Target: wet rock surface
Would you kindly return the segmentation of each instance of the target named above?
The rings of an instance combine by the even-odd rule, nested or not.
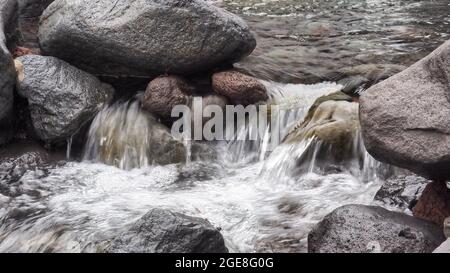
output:
[[[93,76],[72,66],[65,62],[53,57],[47,57],[35,55],[27,55],[17,59],[16,64],[18,71],[18,93],[28,100],[33,126],[39,138],[45,142],[51,143],[55,142],[64,141],[75,134],[87,123],[94,118],[100,109],[111,101],[115,90],[109,85],[103,83]]]
[[[373,156],[381,161],[405,168],[432,179],[443,180],[450,178],[450,123],[450,105],[449,101],[450,91],[450,40],[441,46],[428,56],[402,72],[368,89],[361,97],[360,117],[363,135],[366,147]]]
[[[380,189],[377,193],[374,199],[375,203],[387,208],[397,210],[410,212],[417,203],[421,195],[427,184],[433,182],[424,178],[412,174],[410,175],[402,175],[393,177],[386,180],[383,184]]]
[[[106,250],[109,253],[205,253],[227,253],[228,251],[224,244],[224,240],[218,229],[212,226],[207,220],[188,216],[182,214],[160,209],[153,209],[135,223],[126,231],[113,240]]]
[[[447,188],[446,183],[442,182],[435,181],[427,185],[419,199],[417,205],[413,209],[413,215],[419,218],[425,219],[433,222],[437,225],[442,226],[444,225],[444,220],[448,217],[450,217],[450,189]]]
[[[12,137],[13,117],[13,92],[16,79],[16,74],[12,57],[10,50],[13,46],[15,37],[17,32],[18,16],[18,7],[16,1],[9,0],[5,0],[0,3],[0,145],[5,144]]]
[[[210,120],[215,118],[215,110],[219,110],[220,109],[222,111],[224,120],[225,120],[226,110],[226,106],[230,104],[229,100],[225,97],[220,95],[213,94],[209,94],[201,98],[202,100],[202,109],[199,109],[196,111],[201,110],[203,114],[204,113],[208,112],[209,117],[204,116],[202,120],[204,126]],[[194,112],[194,102],[191,102],[191,111]],[[194,122],[195,117],[192,117],[192,122]],[[209,113],[209,111],[214,111],[214,113]],[[193,99],[199,99],[197,98],[199,97],[195,98]]]
[[[54,0],[18,0],[20,12],[20,16],[24,18],[39,18],[42,14],[45,9]]]
[[[39,53],[39,44],[37,36],[39,23],[39,19],[45,9],[54,0],[18,0],[19,8],[20,28],[22,35],[23,41],[23,45],[30,48]]]
[[[39,143],[32,141],[21,141],[19,142],[10,144],[6,147],[2,147],[0,150],[0,196],[13,197],[19,196],[25,192],[32,193],[32,190],[28,191],[26,187],[23,187],[21,180],[26,173],[32,171],[36,171],[40,173],[40,175],[44,176],[47,169],[58,162],[63,162],[66,158],[64,153],[46,151]]]
[[[13,52],[13,57],[16,58],[27,55],[37,55],[38,53],[37,51],[30,48],[22,47],[19,46],[15,48]]]
[[[286,137],[285,142],[298,141],[315,137],[326,143],[343,146],[352,145],[352,141],[355,137],[359,129],[358,110],[359,104],[354,102],[329,100],[322,103],[314,110],[310,120],[307,119],[290,134]]]
[[[157,76],[165,73],[188,74],[207,70],[226,63],[232,63],[251,53],[256,44],[255,40],[245,22],[237,16],[199,0],[187,1],[180,0],[124,1],[105,0],[99,1],[79,1],[57,0],[51,4],[42,17],[39,32],[40,43],[44,53],[61,58],[76,66],[98,75],[141,77]]]
[[[308,252],[313,253],[349,252],[358,253],[380,252],[385,253],[430,253],[444,241],[445,239],[440,228],[432,223],[400,213],[389,211],[380,207],[374,207],[358,205],[347,205],[337,209],[323,219],[311,232],[308,237]]]
[[[359,127],[358,111],[359,105],[349,96],[341,92],[337,92],[329,95],[318,98],[309,110],[305,118],[296,125],[286,137],[283,141],[283,144],[291,145],[297,143],[307,143],[311,141],[303,155],[298,161],[299,169],[299,175],[303,172],[314,170],[315,171],[335,172],[340,170],[338,166],[351,168],[351,161],[356,157],[360,157],[365,156],[360,152],[363,150],[362,143],[358,143],[360,126]]]
[[[368,155],[360,138],[349,124],[357,119],[356,97],[372,85],[397,73],[435,48],[437,44],[448,38],[450,14],[447,0],[425,1],[420,0],[376,1],[281,0],[275,1],[241,0],[218,1],[228,9],[242,14],[256,32],[260,44],[255,53],[237,64],[238,69],[259,78],[294,83],[315,83],[328,80],[344,85],[343,93],[315,104],[303,123],[322,140],[312,144],[305,154],[296,141],[273,153],[289,160],[263,158],[263,164],[247,161],[239,163],[222,157],[229,153],[239,159],[264,157],[257,148],[264,145],[238,150],[201,143],[185,143],[170,136],[167,128],[147,112],[143,111],[135,100],[102,110],[91,128],[84,161],[53,164],[53,154],[41,148],[21,150],[23,143],[9,146],[18,154],[0,152],[0,203],[7,205],[0,206],[1,252],[99,252],[98,243],[115,237],[125,223],[131,223],[154,206],[208,218],[216,226],[221,226],[230,250],[241,252],[305,252],[307,235],[313,225],[338,206],[350,203],[370,204],[381,184],[373,158]],[[195,53],[201,56],[213,40],[222,42],[203,29],[212,27],[202,9],[194,9],[184,18],[186,8],[197,3],[203,7],[204,1],[143,1],[62,1],[58,3],[95,7],[83,10],[52,8],[42,22],[45,27],[61,18],[69,36],[59,35],[51,42],[64,57],[98,74],[106,81],[114,84],[122,99],[127,100],[144,89],[153,76],[172,74],[171,65],[164,62],[150,62],[145,51],[154,39],[140,39],[155,34],[164,44],[167,55],[160,54],[154,58],[183,62]],[[333,249],[352,247],[361,252],[430,252],[443,228],[434,229],[398,214],[364,211],[343,217],[348,220],[322,230],[332,232],[336,226],[343,225],[342,230],[331,235],[344,236],[343,243]],[[165,211],[143,218],[113,240],[114,252],[165,252],[182,248],[192,252],[227,251],[218,230],[206,221]],[[252,38],[244,26],[239,41],[246,43],[222,54],[211,54],[207,64],[193,67],[180,74],[198,73],[197,69],[219,68],[186,78],[205,99],[205,105],[216,105],[222,108],[227,99],[211,94],[213,73],[231,68],[230,64],[251,51]],[[51,0],[21,0],[20,25],[26,42],[13,51],[12,42],[7,41],[8,50],[17,57],[37,53],[37,16]],[[382,201],[400,210],[412,208],[423,186],[415,178],[396,177],[379,191]],[[308,92],[316,89],[305,86],[263,82],[266,88],[277,86],[282,96],[297,92],[298,107],[309,108]],[[151,2],[160,7],[177,4],[169,8],[179,11],[168,16],[150,16],[142,9],[128,9],[127,3],[146,5]],[[188,31],[198,22],[206,24],[200,26],[201,49],[187,52],[186,43],[197,37]],[[262,91],[254,82],[250,86],[234,84],[231,94],[244,104],[258,102],[253,96],[250,103],[240,98],[249,86]],[[169,94],[166,99],[158,97],[155,104],[165,111],[171,108],[172,87],[159,94]],[[309,167],[300,170],[293,164],[299,154]],[[187,224],[191,236],[179,235],[178,223]],[[348,163],[333,162],[332,154],[349,158]],[[161,30],[150,27],[154,18],[165,27]],[[276,166],[276,172],[261,174],[265,166]],[[220,12],[220,18],[240,21],[234,16]],[[25,79],[24,66],[18,61],[21,81]],[[18,102],[15,108],[26,112],[28,105]],[[153,244],[154,229],[163,245]],[[225,35],[225,45],[232,40],[236,32]],[[293,124],[284,122],[283,137]],[[220,26],[212,26],[213,33],[224,33]],[[167,33],[189,33],[187,37],[171,36]],[[150,69],[155,63],[160,67],[157,73]],[[311,168],[322,164],[327,171]],[[52,99],[55,106],[66,100]],[[221,56],[236,56],[240,57],[219,60]],[[337,108],[351,108],[351,111],[336,111]],[[87,20],[93,10],[95,20]],[[334,238],[325,244],[341,242]],[[293,116],[305,117],[301,111]],[[209,243],[198,243],[206,237]],[[17,123],[29,123],[20,118]]]

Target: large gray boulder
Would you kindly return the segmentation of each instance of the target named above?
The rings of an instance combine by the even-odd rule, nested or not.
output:
[[[143,77],[155,76],[166,73],[189,74],[213,68],[224,63],[232,63],[251,53],[257,44],[245,22],[236,16],[201,0],[101,0],[97,1],[83,0],[55,0],[45,11],[41,19],[39,33],[40,45],[45,54],[55,56],[91,73],[107,76]]]
[[[28,55],[16,59],[16,68],[18,71],[18,81],[17,88],[20,95],[28,100],[33,126],[38,137],[45,142],[52,143],[67,139],[76,134],[81,127],[94,118],[98,111],[113,98],[114,90],[111,86],[103,83],[93,76],[72,66],[65,62],[53,57],[48,57],[36,55]]]
[[[337,209],[325,217],[311,232],[308,237],[308,252],[313,253],[340,253],[344,252],[361,253],[373,252],[392,253],[430,253],[445,240],[442,229],[430,222],[423,220],[401,213],[389,211],[381,207],[377,207],[358,205],[347,205]]]
[[[113,240],[105,251],[112,253],[228,253],[224,240],[218,229],[212,226],[207,220],[199,218],[192,217],[162,209],[153,209],[145,215],[128,229]]]
[[[11,136],[12,127],[13,99],[13,93],[16,77],[13,60],[10,51],[9,51],[13,45],[11,41],[14,40],[15,34],[17,33],[18,15],[18,9],[17,2],[12,0],[2,0],[0,3],[0,145],[5,144]]]
[[[432,179],[445,180],[450,178],[450,44],[449,40],[428,56],[402,72],[370,88],[361,96],[360,117],[365,144],[369,152],[378,160],[402,167]]]

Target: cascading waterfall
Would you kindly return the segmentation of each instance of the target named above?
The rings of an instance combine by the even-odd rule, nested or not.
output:
[[[149,164],[148,153],[149,145],[147,136],[150,131],[149,116],[141,110],[138,100],[133,100],[128,102],[120,102],[105,108],[100,112],[94,120],[89,131],[83,159],[86,160],[92,160],[105,163],[116,166],[122,169],[131,169],[137,167],[144,167]]]
[[[0,228],[0,252],[7,251],[95,252],[126,225],[135,221],[153,207],[164,208],[207,219],[220,229],[231,252],[275,252],[306,252],[306,240],[309,230],[325,215],[337,207],[352,203],[370,204],[381,183],[376,174],[376,163],[364,149],[359,134],[354,139],[355,155],[351,161],[354,167],[342,166],[342,170],[331,172],[317,171],[319,153],[314,153],[305,171],[297,165],[299,159],[321,145],[314,137],[293,143],[282,143],[271,152],[268,145],[269,134],[252,146],[247,141],[203,143],[218,154],[217,158],[162,166],[153,164],[149,155],[148,140],[144,136],[151,133],[153,127],[148,122],[148,114],[140,109],[139,102],[134,100],[116,104],[102,110],[95,119],[89,132],[89,140],[86,144],[83,162],[69,162],[63,165],[43,170],[39,169],[27,171],[16,184],[7,186],[16,189],[17,194],[0,193],[0,199],[6,199],[8,205],[0,210],[0,218],[4,224]],[[286,85],[267,82],[271,95],[271,102],[290,106],[271,127],[280,126],[281,136],[286,136],[304,116],[317,97],[340,90],[340,86],[331,82],[314,85]],[[250,121],[242,131],[252,130]]]
[[[275,149],[265,162],[261,174],[267,178],[274,177],[283,177],[289,174],[287,178],[315,173],[321,174],[338,173],[348,173],[357,178],[363,182],[375,181],[381,179],[387,167],[386,165],[374,159],[366,150],[363,143],[361,133],[358,131],[351,144],[350,155],[345,161],[334,164],[330,158],[326,158],[327,162],[318,162],[319,160],[323,161],[322,154],[330,154],[334,152],[332,147],[315,138],[309,138],[296,143],[282,144]]]
[[[66,157],[66,159],[70,159],[72,147],[73,141],[73,136],[71,136],[71,137],[67,139]]]
[[[309,109],[316,99],[322,96],[342,90],[342,86],[334,83],[322,83],[313,85],[291,84],[284,84],[273,82],[262,81],[269,93],[270,99],[268,103],[268,108],[272,105],[277,106],[278,111],[271,114],[276,116],[270,118],[267,130],[265,135],[257,140],[242,140],[249,136],[252,131],[257,131],[258,124],[256,120],[250,120],[237,130],[234,140],[228,142],[229,159],[231,162],[246,163],[258,160],[264,160],[269,153],[268,148],[269,143],[275,148],[279,143],[289,132],[294,124],[305,117]],[[271,133],[272,129],[280,133],[278,139],[271,139]]]

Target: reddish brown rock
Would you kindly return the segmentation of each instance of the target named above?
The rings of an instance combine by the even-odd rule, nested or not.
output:
[[[267,91],[264,85],[255,78],[241,73],[236,71],[225,71],[213,74],[212,85],[213,89],[215,92],[228,98],[235,104],[249,105],[268,100]]]
[[[413,209],[413,215],[416,217],[431,221],[442,227],[445,219],[450,216],[450,191],[444,182],[439,182],[435,182],[429,183],[423,192],[417,204]]]
[[[170,118],[171,116],[172,108],[177,105],[187,105],[189,101],[189,94],[192,94],[193,89],[183,78],[171,75],[173,76],[161,76],[151,81],[147,88],[142,101],[142,105],[145,110],[164,118]]]
[[[13,53],[13,57],[16,58],[27,55],[39,55],[37,51],[29,48],[23,47],[16,47]]]

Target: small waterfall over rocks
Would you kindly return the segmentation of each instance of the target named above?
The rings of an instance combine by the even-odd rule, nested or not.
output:
[[[246,163],[259,160],[264,160],[270,152],[268,146],[270,142],[272,147],[276,147],[286,136],[291,131],[292,127],[305,117],[309,109],[316,99],[322,96],[342,90],[342,86],[335,83],[322,83],[313,85],[291,84],[285,84],[273,82],[262,81],[269,93],[270,99],[268,103],[269,111],[271,106],[276,106],[278,111],[269,113],[272,117],[268,118],[269,123],[265,135],[257,140],[241,140],[243,136],[249,136],[252,131],[257,131],[258,123],[254,120],[249,120],[241,127],[237,129],[236,135],[234,140],[228,142],[229,160],[238,163]],[[271,131],[275,131],[279,132],[276,138],[272,137]]]
[[[348,204],[392,206],[409,213],[428,181],[379,162],[369,155],[362,140],[358,112],[360,93],[362,110],[370,90],[384,89],[379,82],[400,72],[404,80],[393,82],[395,88],[385,85],[387,93],[374,92],[371,101],[397,103],[405,119],[409,130],[385,135],[395,137],[384,142],[402,152],[409,145],[413,153],[435,158],[436,150],[420,144],[429,140],[440,147],[441,125],[446,123],[446,72],[441,49],[425,61],[429,65],[407,68],[450,37],[450,0],[374,0],[370,1],[292,0],[88,1],[61,0],[41,13],[51,0],[0,0],[0,38],[0,66],[5,68],[0,75],[0,95],[1,130],[17,126],[17,142],[0,148],[0,252],[103,252],[125,231],[150,211],[156,209],[207,219],[216,235],[223,236],[229,252],[306,252],[311,228],[337,208]],[[233,139],[210,141],[208,136],[194,142],[186,135],[174,137],[167,127],[173,120],[168,113],[178,103],[192,109],[197,96],[208,98],[202,106],[240,104],[262,107],[258,114],[268,119],[263,127],[256,118],[237,116],[238,123]],[[318,227],[329,235],[336,231],[329,241],[339,245],[340,250],[385,251],[384,239],[400,239],[407,245],[429,243],[413,228],[390,229],[390,217],[383,213],[373,221],[366,221],[376,211],[353,209],[346,224],[337,229],[326,224]],[[159,230],[176,229],[179,224],[161,215],[162,221],[149,220]],[[385,125],[396,120],[382,113],[380,121],[370,111],[361,119]],[[113,99],[113,86],[115,98],[125,97],[140,91],[153,95],[141,100],[139,96],[104,107]],[[410,133],[417,134],[417,147],[395,140]],[[138,226],[138,236],[129,235],[138,244],[148,242],[145,231]],[[386,161],[396,163],[385,149],[378,153],[366,142],[374,154],[385,155]],[[369,244],[355,235],[353,227],[368,234]],[[406,110],[425,104],[424,115]],[[193,116],[190,121],[194,124],[214,118]],[[176,250],[169,243],[156,240],[169,251]],[[434,90],[432,96],[420,97],[422,90]],[[16,15],[15,2],[32,3],[28,8],[20,4]],[[64,138],[68,142],[66,151],[59,151]],[[9,139],[9,133],[0,136],[2,143]],[[163,236],[191,240],[181,232],[182,236]],[[391,127],[374,134],[382,137]],[[235,128],[226,123],[214,128]],[[13,107],[18,115],[5,115]],[[245,139],[256,132],[258,139]],[[394,175],[384,182],[391,168]],[[189,221],[190,228],[197,229],[195,222]],[[79,159],[80,143],[85,150]],[[422,161],[412,155],[410,162]],[[14,65],[20,81],[15,80]],[[351,236],[357,245],[347,241]],[[405,250],[402,246],[391,251]]]
[[[335,157],[343,156],[342,151],[337,147],[324,142],[315,137],[305,139],[295,143],[284,143],[277,147],[266,160],[262,171],[262,175],[268,178],[273,177],[294,177],[312,173],[324,175],[338,173],[348,173],[365,182],[375,181],[383,175],[387,167],[382,163],[374,159],[365,149],[360,132],[352,139],[349,149],[343,152],[348,154],[343,158],[336,159]]]
[[[382,164],[378,162],[368,154],[363,143],[359,121],[359,105],[350,97],[341,92],[337,92],[320,97],[310,108],[308,113],[293,126],[290,131],[269,157],[263,170],[265,176],[280,177],[284,173],[294,177],[310,173],[322,174],[343,173],[349,173],[362,181],[367,182],[376,180],[385,168]]]
[[[169,130],[158,122],[152,115],[142,110],[139,101],[134,99],[127,102],[118,102],[111,106],[105,107],[97,116],[92,123],[85,148],[83,159],[88,160],[105,163],[109,165],[113,165],[126,170],[145,167],[151,164],[162,164],[184,162],[186,161],[186,148],[181,141],[174,139],[170,134]]]
[[[134,222],[152,208],[161,208],[208,219],[215,226],[220,228],[230,252],[304,252],[307,248],[306,238],[312,226],[337,207],[350,203],[370,204],[381,183],[377,170],[379,163],[372,159],[365,150],[358,132],[349,144],[353,153],[348,160],[327,168],[327,145],[314,137],[287,142],[286,138],[307,115],[310,108],[319,97],[339,91],[342,86],[332,83],[323,83],[315,85],[289,85],[266,82],[271,98],[269,104],[277,104],[285,109],[266,130],[265,137],[257,141],[239,141],[193,142],[174,139],[167,128],[157,123],[156,119],[141,109],[139,101],[135,99],[125,102],[118,102],[101,110],[91,125],[82,162],[69,162],[55,168],[28,170],[17,182],[17,188],[27,189],[20,198],[1,195],[8,203],[8,207],[0,209],[0,218],[11,224],[2,226],[3,237],[0,241],[0,251],[15,251],[96,252],[97,246],[116,235],[121,227]],[[272,151],[269,146],[270,130],[280,126],[280,135]],[[237,133],[258,129],[252,122],[248,122]],[[37,215],[30,219],[17,219],[18,212]],[[217,155],[211,157],[204,157],[212,151]]]

